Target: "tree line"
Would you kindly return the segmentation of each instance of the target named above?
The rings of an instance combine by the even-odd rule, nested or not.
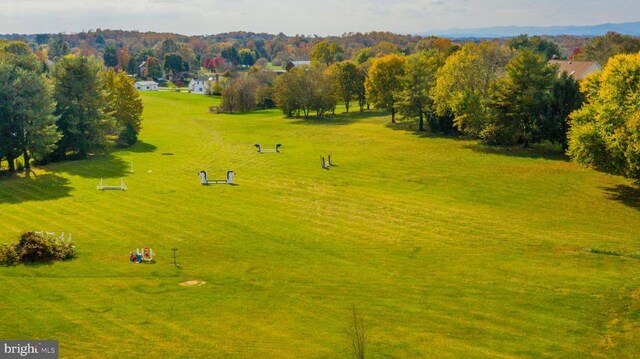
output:
[[[101,58],[106,67],[113,67],[133,75],[139,73],[139,65],[145,63],[146,72],[141,75],[151,79],[182,72],[196,72],[201,68],[221,72],[270,63],[276,66],[286,65],[289,61],[323,57],[332,61],[352,60],[357,61],[359,56],[380,56],[395,53],[409,55],[430,47],[447,46],[448,39],[395,34],[388,32],[348,33],[338,36],[325,37],[301,35],[293,35],[244,32],[234,32],[203,36],[185,36],[177,34],[96,29],[74,34],[43,34],[14,36],[23,40],[43,60],[56,60],[68,54]],[[513,47],[528,47],[545,54],[599,62],[604,65],[607,59],[620,52],[637,52],[640,45],[640,39],[614,33],[589,39],[577,37],[561,37],[519,36],[509,40],[497,39],[493,41],[499,44],[508,44]],[[474,40],[458,40],[456,45],[461,46]]]
[[[456,49],[454,44],[441,41],[411,55],[397,53],[376,57],[358,57],[359,61],[340,61],[339,47],[323,44],[317,52],[314,48],[311,65],[294,68],[273,80],[270,94],[280,110],[288,117],[321,117],[334,112],[338,103],[344,104],[347,113],[355,100],[361,112],[370,105],[389,112],[393,123],[400,121],[417,121],[417,131],[446,132],[453,130],[469,138],[477,139],[488,145],[528,147],[532,144],[546,141],[559,144],[575,161],[640,181],[640,54],[616,55],[606,64],[604,72],[593,74],[580,83],[567,73],[558,74],[558,68],[548,60],[556,54],[553,49],[519,36],[514,42],[501,45],[492,42],[468,43]],[[237,82],[246,94],[257,86],[242,87],[252,81],[250,72]],[[248,111],[254,109],[255,97],[249,96],[250,100],[242,107],[236,107],[235,111]]]
[[[125,73],[107,69],[94,58],[70,55],[63,57],[45,73],[41,62],[23,42],[0,41],[0,160],[6,163],[9,172],[15,172],[20,165],[29,170],[33,159],[40,163],[76,158],[85,158],[112,145],[127,146],[134,144],[141,127],[142,102],[133,84],[133,80]]]
[[[577,82],[568,76],[557,77],[557,68],[548,63],[548,58],[556,53],[540,46],[522,46],[523,39],[511,46],[500,46],[493,42],[469,43],[459,47],[452,43],[439,39],[423,46],[422,50],[410,55],[394,53],[378,57],[359,56],[357,61],[337,61],[327,50],[323,56],[313,57],[311,67],[295,68],[275,80],[274,100],[286,116],[320,116],[333,111],[339,102],[344,104],[348,113],[351,101],[357,101],[361,112],[368,104],[390,112],[392,124],[396,122],[398,115],[404,120],[417,120],[419,131],[447,132],[452,128],[465,135],[479,139],[488,144],[503,145],[521,144],[525,146],[542,141],[551,141],[566,145],[567,117],[574,110],[580,107],[582,99]]]

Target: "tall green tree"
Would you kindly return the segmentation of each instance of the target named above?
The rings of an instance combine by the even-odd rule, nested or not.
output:
[[[517,51],[520,50],[529,50],[540,54],[548,60],[554,57],[562,57],[562,51],[559,45],[552,40],[548,40],[536,35],[530,37],[524,33],[511,39],[506,43],[510,48]]]
[[[391,122],[396,124],[395,116],[397,108],[397,99],[402,89],[402,78],[405,72],[405,57],[393,54],[374,59],[368,73],[368,77],[365,84],[368,97],[375,107],[387,110],[391,112]]]
[[[167,75],[171,74],[172,75],[186,70],[186,65],[182,58],[179,54],[173,53],[165,54],[164,59],[164,70],[166,71]]]
[[[316,64],[329,65],[335,62],[338,62],[344,59],[344,50],[339,44],[335,42],[331,42],[324,40],[316,44],[315,44],[310,53],[310,59],[312,63]]]
[[[38,58],[33,53],[26,43],[19,41],[4,41],[0,40],[0,59],[12,64],[19,68],[24,69],[28,71],[39,72],[42,70],[42,66]]]
[[[554,80],[549,103],[549,112],[547,116],[547,120],[544,124],[542,131],[543,138],[547,139],[554,143],[561,143],[563,150],[568,150],[568,140],[567,136],[569,129],[569,115],[580,108],[584,101],[584,96],[581,92],[579,83],[571,76],[563,72],[561,75]]]
[[[582,91],[586,97],[586,104],[580,109],[571,114],[571,128],[569,132],[569,148],[568,153],[574,161],[603,171],[628,177],[640,184],[640,53],[617,55],[610,59],[603,72],[590,75],[581,83]]]
[[[432,93],[436,83],[436,74],[443,62],[442,57],[435,49],[428,51],[421,51],[413,55],[408,56],[406,61],[404,73],[401,79],[402,90],[397,96],[399,112],[406,118],[418,118],[419,122],[418,131],[425,131],[424,121],[425,117],[430,118],[435,115]]]
[[[573,59],[577,61],[595,61],[604,66],[610,58],[618,54],[633,54],[640,51],[640,38],[613,32],[609,32],[605,35],[592,38],[586,45],[582,47],[577,55],[575,55]]]
[[[146,64],[145,77],[155,79],[162,78],[163,74],[162,68],[159,61],[154,57],[148,57],[146,61]]]
[[[458,51],[447,58],[444,65],[438,70],[436,84],[434,91],[434,98],[437,114],[442,117],[452,113],[454,117],[454,125],[459,131],[472,137],[478,137],[484,126],[485,121],[489,116],[491,111],[489,106],[490,96],[489,90],[492,83],[505,74],[505,67],[512,55],[511,51],[490,42],[483,42],[479,44],[467,43]]]
[[[14,113],[15,109],[13,105],[16,97],[16,93],[14,85],[17,80],[18,75],[16,66],[4,61],[0,61],[0,161],[4,158],[7,162],[9,171],[14,173],[15,169],[15,159],[19,157],[20,153],[19,148],[19,141],[22,134],[18,129],[18,125]]]
[[[366,86],[365,85],[367,77],[368,71],[368,65],[367,67],[368,61],[363,64],[359,64],[357,67],[356,80],[355,82],[356,86],[355,91],[356,89],[356,96],[358,103],[360,113],[364,112],[365,105],[367,104]]]
[[[25,168],[29,170],[31,158],[41,159],[52,151],[59,137],[55,124],[55,118],[52,114],[54,106],[49,85],[46,79],[40,73],[41,68],[37,58],[23,42],[0,42],[0,158],[6,158],[10,171],[15,171],[15,159],[22,154]]]
[[[54,151],[57,143],[61,136],[57,129],[56,118],[53,114],[55,108],[50,87],[43,75],[33,72],[17,69],[17,78],[13,85],[15,92],[13,107],[13,114],[18,134],[18,145],[23,157],[25,169],[30,169],[30,158],[41,160]]]
[[[372,48],[362,48],[364,49],[360,50],[356,56],[355,61],[358,65],[364,64],[365,63],[375,56],[374,52],[373,52]]]
[[[60,58],[70,53],[70,47],[68,43],[62,34],[58,34],[49,40],[49,54],[55,58]]]
[[[117,54],[117,50],[115,46],[113,45],[107,45],[104,52],[103,57],[104,62],[105,66],[110,67],[116,67],[118,64]]]
[[[255,53],[249,49],[245,48],[244,49],[240,49],[238,53],[239,61],[240,65],[249,67],[254,65],[256,59],[255,57]]]
[[[556,73],[556,68],[548,63],[545,58],[529,50],[519,52],[509,63],[506,68],[506,76],[491,85],[491,106],[494,114],[489,118],[482,131],[480,136],[485,143],[500,145],[510,145],[520,142],[525,147],[529,147],[530,143],[543,141],[542,129],[546,121],[547,111],[550,100],[550,93]]]
[[[225,59],[227,62],[231,63],[235,66],[239,65],[240,63],[240,59],[239,55],[238,50],[235,46],[231,46],[231,47],[224,48],[221,52],[221,57]]]
[[[334,64],[332,68],[335,73],[336,87],[338,97],[344,102],[347,114],[349,111],[351,101],[357,98],[359,86],[364,87],[364,83],[361,79],[357,66],[353,62],[347,61],[345,62],[341,62]]]
[[[164,38],[155,48],[155,57],[158,59],[163,59],[166,54],[179,52],[179,47],[177,43],[171,38]]]
[[[49,39],[49,35],[47,34],[37,34],[36,37],[36,43],[39,45],[43,45],[48,43]]]
[[[99,77],[100,65],[94,59],[74,56],[65,56],[54,67],[51,75],[54,83],[54,99],[56,103],[55,115],[58,116],[57,125],[63,136],[58,143],[52,159],[59,160],[67,158],[70,154],[82,158],[87,157],[89,153],[104,148],[107,143],[107,135],[112,127],[112,118],[104,112],[105,104],[105,98]]]
[[[137,75],[138,71],[138,64],[135,58],[133,56],[131,57],[130,57],[125,68],[127,73],[131,75]]]

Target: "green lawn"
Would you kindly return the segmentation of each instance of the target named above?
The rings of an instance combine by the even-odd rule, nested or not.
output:
[[[22,231],[39,230],[72,232],[80,256],[75,260],[48,265],[0,267],[0,339],[59,339],[62,357],[124,358],[128,357],[207,358],[349,358],[351,354],[348,332],[352,304],[363,315],[367,330],[367,358],[426,357],[504,358],[525,357],[634,357],[640,354],[640,194],[624,180],[577,166],[550,149],[497,151],[458,139],[423,136],[387,125],[390,117],[379,114],[350,115],[331,120],[284,119],[276,109],[241,115],[216,115],[206,112],[213,99],[189,94],[144,92],[145,111],[141,141],[135,147],[82,161],[51,164],[37,171],[37,178],[0,178],[0,242],[15,242]],[[207,169],[210,178],[223,178],[226,170],[235,170],[237,185],[200,186],[197,171]],[[128,252],[149,245],[157,252],[157,264],[131,264]],[[108,184],[118,184],[122,176],[130,191],[96,191],[100,177]],[[283,144],[281,154],[256,154],[253,144]],[[319,156],[331,153],[337,166],[323,171]],[[183,280],[205,280],[207,285],[196,287],[178,286]],[[170,265],[173,247],[178,248],[180,269]],[[619,256],[595,253],[591,251],[619,251]]]

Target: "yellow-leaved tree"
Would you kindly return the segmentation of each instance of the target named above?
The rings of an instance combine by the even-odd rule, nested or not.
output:
[[[569,133],[569,154],[573,160],[588,166],[614,174],[619,174],[640,182],[640,53],[618,55],[609,60],[602,73],[595,73],[583,81],[581,88],[587,99],[586,105],[571,114],[572,123]]]
[[[402,78],[405,72],[405,66],[406,58],[403,56],[392,54],[379,58],[373,59],[365,85],[368,99],[377,108],[384,109],[390,111],[392,116],[392,123],[396,123],[395,118],[397,99],[402,89]]]

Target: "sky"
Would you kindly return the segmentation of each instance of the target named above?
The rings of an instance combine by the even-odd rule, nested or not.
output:
[[[532,26],[573,25],[589,25],[640,21],[640,0],[441,0],[180,0],[0,0],[0,33],[71,33],[99,29],[115,29],[180,33],[186,35],[205,35],[233,31],[244,31],[327,36],[353,32],[386,31],[402,34],[457,28],[467,28],[516,25]]]

